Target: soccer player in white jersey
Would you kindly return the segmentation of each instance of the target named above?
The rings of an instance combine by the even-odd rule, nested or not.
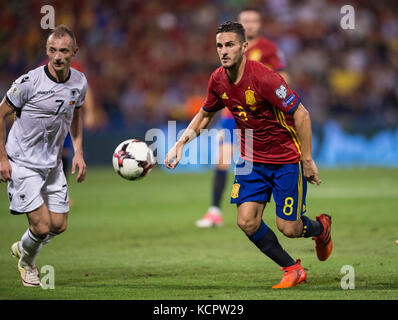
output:
[[[82,140],[82,120],[80,108],[83,104],[87,87],[87,81],[84,74],[70,67],[71,61],[78,51],[74,34],[66,25],[60,25],[51,32],[46,42],[46,51],[49,58],[49,64],[32,70],[18,78],[7,92],[0,105],[0,182],[8,182],[8,191],[11,214],[26,214],[29,226],[22,238],[11,246],[11,252],[18,260],[18,267],[24,286],[40,286],[39,273],[35,263],[35,259],[41,248],[55,236],[66,230],[69,207],[67,183],[63,172],[61,159],[63,144],[69,130],[74,148],[74,157],[72,161],[72,175],[78,167],[77,182],[83,182],[86,174],[86,165],[83,157]],[[5,144],[5,117],[15,111],[15,119]]]

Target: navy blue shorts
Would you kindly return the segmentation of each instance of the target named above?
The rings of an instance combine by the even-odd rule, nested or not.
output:
[[[223,143],[228,143],[233,144],[235,138],[235,142],[237,140],[236,133],[234,130],[236,129],[236,123],[234,118],[224,117],[222,117],[219,123],[222,134],[221,138]]]
[[[305,203],[307,188],[307,183],[303,173],[302,163],[286,164],[276,165],[278,164],[252,163],[252,171],[248,174],[239,174],[239,169],[245,166],[246,160],[236,165],[236,173],[231,195],[231,203],[238,204],[251,201],[260,202],[269,202],[272,194],[276,205],[276,215],[280,218],[291,221],[298,220],[306,211],[306,203]]]

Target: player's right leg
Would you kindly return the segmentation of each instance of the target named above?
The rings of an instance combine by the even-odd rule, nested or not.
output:
[[[10,160],[12,168],[12,179],[8,184],[8,190],[10,202],[10,212],[13,214],[27,214],[29,222],[29,227],[23,235],[20,241],[13,244],[11,248],[12,255],[18,258],[18,269],[21,275],[24,286],[40,286],[40,281],[37,268],[35,264],[35,258],[43,245],[43,241],[49,231],[50,221],[47,209],[44,204],[40,191],[45,181],[45,175],[39,170],[35,170],[21,166]]]
[[[273,172],[264,165],[260,164],[254,164],[250,174],[236,175],[231,198],[231,203],[236,203],[238,207],[238,226],[244,231],[247,236],[257,247],[262,252],[280,266],[285,272],[281,282],[272,288],[284,288],[294,286],[306,280],[306,274],[304,270],[300,265],[300,260],[295,261],[281,246],[274,232],[263,222],[262,217],[266,202],[270,201],[272,190],[272,186],[270,176]],[[246,165],[243,163],[236,166],[244,166]]]
[[[294,286],[306,280],[307,276],[304,270],[300,265],[300,260],[295,261],[281,246],[274,232],[266,225],[262,219],[262,213],[265,207],[265,203],[257,202],[246,202],[238,205],[238,225],[245,233],[251,242],[253,242],[260,251],[280,266],[285,273],[280,283],[272,288],[286,288]]]
[[[23,286],[39,286],[40,282],[39,273],[35,263],[35,259],[45,242],[44,242],[50,230],[50,217],[46,205],[43,203],[39,208],[26,214],[29,222],[29,227],[23,235],[22,234],[21,240],[13,244],[11,248],[12,255],[18,259],[18,267],[22,280]]]
[[[306,280],[306,273],[300,264],[300,260],[295,261],[281,246],[275,234],[262,220],[262,213],[266,203],[254,202],[246,202],[238,205],[238,225],[246,234],[251,241],[267,256],[280,266],[282,271],[285,271],[281,282],[271,288],[286,288],[294,286]]]

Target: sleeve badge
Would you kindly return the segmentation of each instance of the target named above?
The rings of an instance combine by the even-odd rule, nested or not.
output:
[[[279,88],[275,90],[275,93],[277,97],[281,99],[285,99],[287,95],[287,90],[286,88],[282,83]]]

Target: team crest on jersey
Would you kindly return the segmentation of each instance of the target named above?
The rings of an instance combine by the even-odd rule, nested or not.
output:
[[[15,97],[19,95],[20,93],[20,91],[16,85],[13,85],[11,89],[11,94]]]
[[[249,89],[251,88],[249,87],[248,86],[248,90],[245,91],[246,103],[248,105],[252,105],[256,104],[256,100],[254,95],[254,91]]]
[[[76,89],[72,89],[71,92],[72,99],[74,99],[78,92],[78,90]]]
[[[234,198],[234,199],[239,197],[239,193],[240,185],[239,183],[234,183],[233,186],[231,194],[231,197]]]
[[[229,98],[226,93],[227,92],[224,92],[221,97],[223,99],[229,99]]]
[[[285,99],[287,95],[287,90],[286,88],[282,83],[279,88],[275,90],[275,93],[277,97],[281,99]]]
[[[79,90],[77,89],[72,89],[71,92],[71,102],[70,100],[69,105],[71,105],[75,104],[76,100],[76,97],[79,92]]]

